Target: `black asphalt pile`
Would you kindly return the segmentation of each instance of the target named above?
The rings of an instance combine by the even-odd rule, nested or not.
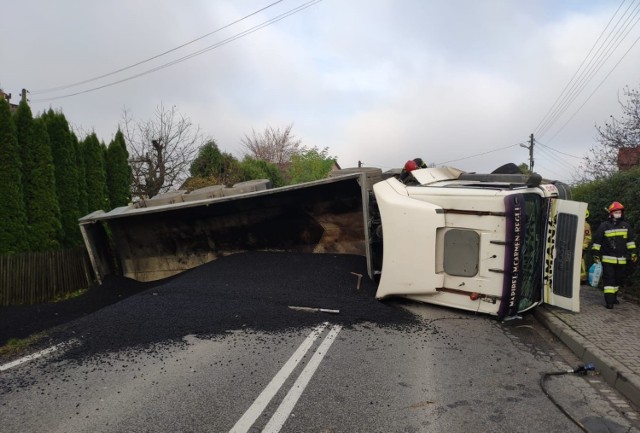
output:
[[[89,288],[85,293],[80,296],[61,301],[28,305],[0,306],[0,346],[5,345],[10,339],[23,339],[35,334],[45,331],[91,313],[148,289],[164,283],[171,279],[144,283],[122,277],[110,277],[102,285]]]
[[[55,340],[79,339],[81,343],[66,353],[65,357],[83,358],[97,354],[133,348],[141,349],[154,348],[159,344],[181,343],[186,335],[194,335],[203,338],[219,335],[231,330],[276,332],[310,326],[327,321],[349,327],[359,323],[368,322],[380,327],[402,327],[416,324],[419,319],[393,302],[376,301],[375,296],[376,284],[368,278],[365,257],[355,255],[307,254],[272,252],[251,252],[228,256],[198,267],[59,328],[52,335]],[[295,310],[289,306],[339,310],[338,314]],[[122,279],[122,283],[133,284],[130,280]],[[357,289],[358,275],[363,275]]]

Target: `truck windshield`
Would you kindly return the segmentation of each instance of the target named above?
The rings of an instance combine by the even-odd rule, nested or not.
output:
[[[544,233],[546,221],[546,210],[544,204],[546,202],[543,197],[535,194],[524,194],[525,208],[524,238],[522,243],[521,266],[522,277],[520,297],[518,310],[523,311],[536,304],[541,300],[542,292],[541,288],[542,282],[541,276],[543,251],[544,247]]]

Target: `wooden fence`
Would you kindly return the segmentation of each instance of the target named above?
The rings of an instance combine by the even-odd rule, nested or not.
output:
[[[88,288],[94,281],[93,273],[86,249],[82,247],[58,251],[25,253],[0,256],[0,306],[28,304],[32,304],[51,301],[57,297],[82,289]]]

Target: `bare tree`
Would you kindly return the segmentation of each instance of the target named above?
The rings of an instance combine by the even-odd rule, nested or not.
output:
[[[130,156],[129,161],[133,171],[132,196],[140,198],[148,198],[175,188],[181,184],[188,177],[189,167],[198,149],[205,141],[198,126],[193,125],[190,119],[180,114],[174,105],[169,110],[161,104],[156,108],[154,118],[143,122],[135,122],[125,108],[123,115],[124,126],[122,129]]]
[[[627,100],[623,101],[619,98],[619,103],[622,109],[622,115],[619,119],[611,115],[609,121],[602,126],[596,126],[598,134],[597,139],[599,144],[591,148],[589,155],[584,158],[583,180],[600,179],[606,178],[617,172],[618,153],[621,148],[640,146],[640,90],[625,87],[623,93]]]
[[[282,132],[279,128],[275,129],[271,126],[267,126],[263,134],[259,134],[252,130],[252,138],[247,135],[241,140],[242,146],[249,152],[246,154],[258,160],[266,161],[281,166],[290,161],[292,156],[299,154],[306,149],[301,144],[301,140],[297,139],[291,132],[293,124],[289,124]]]

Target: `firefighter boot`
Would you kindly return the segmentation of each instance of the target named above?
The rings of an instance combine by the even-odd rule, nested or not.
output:
[[[612,309],[615,302],[615,294],[613,293],[605,293],[604,296],[607,310],[608,309]]]

